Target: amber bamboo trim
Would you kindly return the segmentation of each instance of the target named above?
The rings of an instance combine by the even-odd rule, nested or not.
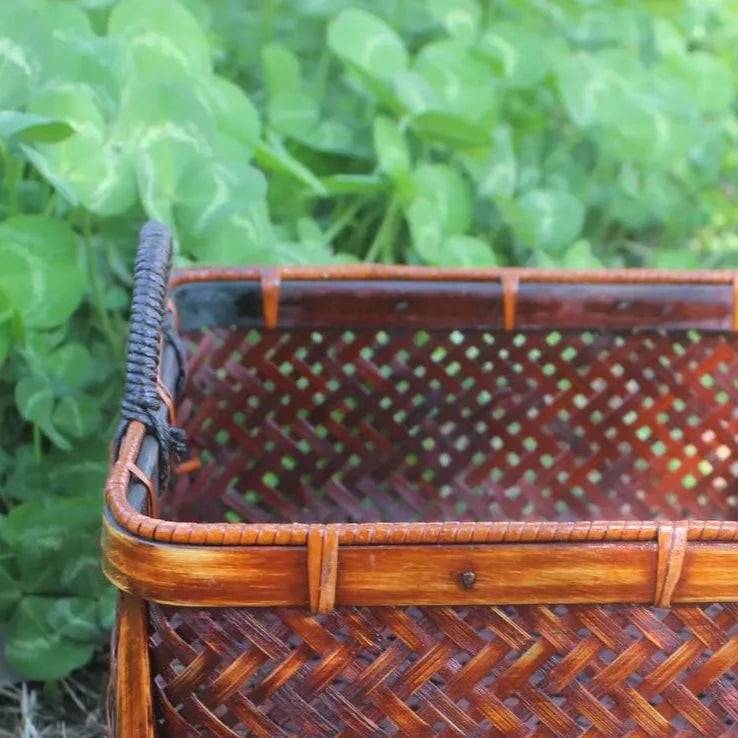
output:
[[[657,542],[468,545],[372,546],[337,547],[337,564],[329,569],[336,577],[334,606],[455,605],[476,604],[607,603],[623,602],[653,604],[659,581],[671,603],[738,601],[738,547],[732,544],[696,543],[686,546],[680,577],[675,560],[664,570]],[[324,577],[322,591],[329,594],[320,601],[321,584],[315,583],[323,565],[309,565],[308,546],[182,546],[141,542],[106,519],[103,532],[105,574],[119,588],[149,600],[176,605],[209,607],[232,606],[293,606],[329,609],[332,584]]]
[[[654,604],[658,607],[669,607],[675,589],[681,577],[687,546],[688,521],[678,522],[659,525],[658,538],[658,553]]]
[[[275,269],[269,269],[263,271],[260,275],[261,288],[262,294],[262,307],[264,318],[264,324],[267,329],[275,329],[278,324],[279,300],[281,281],[281,274],[279,270]]]
[[[160,398],[166,407],[170,423],[174,425],[176,417],[176,412],[172,396],[168,389],[159,377],[157,380],[157,391]]]
[[[180,475],[193,473],[199,471],[202,467],[202,461],[200,457],[195,457],[178,464],[175,468],[175,474]]]
[[[136,464],[132,462],[126,462],[126,470],[138,481],[145,487],[147,495],[148,512],[154,517],[156,517],[158,513],[158,507],[156,494],[154,490],[152,482]]]
[[[116,729],[113,738],[155,738],[148,641],[148,621],[146,611],[146,603],[134,595],[123,593],[120,597],[116,669],[115,699],[116,707]]]
[[[308,534],[307,547],[308,586],[310,610],[315,613],[323,613],[331,611],[335,606],[338,559],[338,535],[334,526],[312,526]]]
[[[240,268],[206,268],[175,271],[170,280],[170,288],[190,283],[218,281],[260,281],[263,274],[268,272],[277,273],[282,281],[343,280],[379,280],[388,279],[422,281],[501,281],[506,276],[516,276],[520,283],[567,284],[711,284],[732,285],[734,278],[733,272],[713,270],[695,271],[635,269],[554,271],[545,269],[523,268],[458,269],[368,264],[358,265],[335,265],[322,267]]]
[[[504,329],[511,332],[515,326],[516,309],[519,289],[519,276],[517,272],[510,272],[502,275],[501,280],[503,291],[503,299]]]

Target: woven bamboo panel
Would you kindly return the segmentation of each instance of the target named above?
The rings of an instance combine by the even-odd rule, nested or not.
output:
[[[151,650],[161,735],[173,738],[242,736],[340,738],[517,736],[521,737],[626,736],[635,737],[737,735],[738,693],[735,682],[738,657],[738,609],[734,604],[657,609],[632,606],[546,606],[443,608],[376,608],[342,609],[316,617],[302,610],[152,608]]]
[[[164,513],[179,520],[271,522],[344,522],[439,520],[529,520],[734,518],[738,493],[738,463],[733,446],[738,429],[738,353],[735,334],[687,332],[512,332],[477,330],[341,329],[328,327],[317,330],[231,330],[220,328],[187,335],[190,381],[178,415],[204,468],[195,475],[181,477],[165,503]]]

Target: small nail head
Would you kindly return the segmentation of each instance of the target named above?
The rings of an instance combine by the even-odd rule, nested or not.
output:
[[[460,576],[460,578],[462,585],[465,589],[472,589],[474,585],[476,578],[476,574],[472,571],[464,571]]]

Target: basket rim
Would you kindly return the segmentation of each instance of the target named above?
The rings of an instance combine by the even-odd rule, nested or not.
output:
[[[588,520],[573,522],[488,522],[342,523],[328,524],[280,523],[269,524],[224,522],[216,523],[176,522],[140,513],[130,504],[127,494],[132,470],[140,472],[135,465],[145,434],[144,425],[134,421],[129,425],[106,485],[106,505],[112,518],[118,526],[137,538],[164,543],[212,546],[276,545],[303,546],[314,528],[336,530],[339,545],[524,543],[656,541],[663,526],[674,524],[660,521]],[[220,267],[176,269],[170,278],[169,289],[192,283],[233,281],[258,281],[265,277],[299,281],[327,280],[490,281],[507,281],[564,284],[637,284],[733,285],[734,311],[738,315],[738,272],[718,270],[691,271],[639,269],[600,270],[553,270],[511,267],[478,269],[369,264],[346,265],[224,268]],[[738,521],[688,520],[687,534],[690,541],[717,542],[738,541]]]
[[[546,269],[527,267],[492,267],[478,268],[456,267],[435,267],[408,265],[373,264],[336,264],[317,266],[188,267],[173,270],[169,282],[170,290],[181,285],[201,282],[236,281],[258,281],[264,277],[277,277],[285,281],[358,280],[447,281],[502,281],[515,278],[519,283],[570,284],[704,284],[733,285],[738,292],[738,270],[695,270],[632,268],[585,270]]]

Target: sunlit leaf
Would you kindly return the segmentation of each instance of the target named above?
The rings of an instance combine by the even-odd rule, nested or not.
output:
[[[34,142],[56,142],[63,141],[74,133],[74,129],[63,120],[11,110],[0,111],[0,137],[9,140],[13,139],[27,143]]]
[[[444,165],[423,164],[416,169],[414,175],[414,181],[417,192],[421,200],[431,203],[436,212],[444,234],[448,235],[465,232],[471,221],[471,197],[467,183],[461,175],[456,170]]]
[[[395,122],[383,115],[375,119],[373,129],[374,145],[380,168],[392,178],[399,179],[407,175],[410,169],[410,154],[403,134]]]
[[[471,42],[477,34],[481,19],[482,11],[476,0],[431,0],[429,4],[431,12],[442,24],[449,34],[463,41]]]
[[[347,9],[340,13],[328,26],[328,43],[335,54],[369,75],[382,80],[388,80],[406,68],[408,63],[408,55],[401,38],[391,27],[378,17],[360,9]]]
[[[76,308],[81,300],[85,287],[85,277],[81,267],[78,242],[74,233],[65,223],[40,216],[24,215],[10,218],[0,224],[0,262],[4,265],[0,272],[0,287],[27,325],[38,328],[49,328],[64,323]]]
[[[175,0],[158,0],[153,4],[147,0],[122,0],[114,5],[110,17],[108,29],[109,36],[121,38],[127,51],[134,72],[152,81],[156,79],[168,81],[174,81],[191,74],[197,75],[208,73],[211,67],[209,45],[200,25],[185,6]]]
[[[573,243],[581,232],[584,216],[584,209],[580,201],[567,192],[556,190],[533,190],[526,193],[514,203],[510,203],[504,208],[505,216],[520,242],[529,247],[555,251]]]
[[[428,44],[421,49],[415,60],[414,69],[425,78],[438,96],[443,110],[474,122],[488,122],[494,118],[498,100],[495,79],[488,65],[460,42],[455,40],[445,40]]]

